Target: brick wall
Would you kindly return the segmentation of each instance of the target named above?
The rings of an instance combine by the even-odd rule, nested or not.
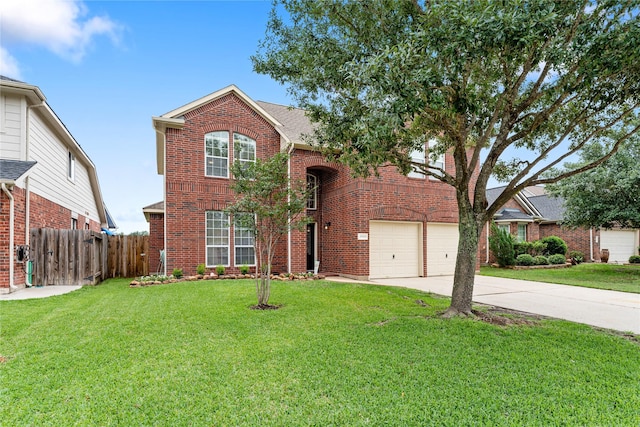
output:
[[[590,247],[591,237],[589,229],[583,228],[572,229],[556,224],[540,224],[540,239],[549,236],[557,236],[563,239],[568,246],[567,257],[570,252],[575,250],[583,253],[585,257],[585,261],[590,261],[591,254]],[[593,230],[593,260],[600,261],[600,249],[599,244],[600,238],[600,234],[599,230]]]
[[[158,213],[151,213],[149,216],[149,270],[150,274],[158,273],[160,260],[160,250],[164,249],[164,214]]]
[[[61,206],[35,193],[29,193],[30,201],[29,211],[30,215],[29,228],[44,228],[67,229],[71,227],[72,212],[68,209]],[[10,201],[4,192],[0,192],[0,288],[8,288],[10,283],[9,276],[10,271],[9,264],[10,255],[9,250]],[[26,245],[26,191],[16,185],[11,191],[14,199],[14,246]],[[26,263],[17,261],[14,254],[14,284],[20,287],[26,284]],[[101,232],[101,224],[93,220],[89,220],[89,230]],[[86,216],[77,215],[78,228],[84,229],[87,222]]]

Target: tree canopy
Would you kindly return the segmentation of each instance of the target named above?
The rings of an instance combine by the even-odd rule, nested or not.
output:
[[[312,140],[358,174],[367,175],[386,164],[394,165],[407,174],[413,167],[456,188],[458,202],[460,239],[451,311],[470,313],[477,245],[481,229],[507,201],[526,186],[552,183],[597,166],[640,129],[640,0],[625,1],[551,0],[464,1],[454,0],[372,0],[368,1],[326,0],[282,0],[275,4],[265,37],[253,59],[255,69],[285,84],[300,107],[308,110],[310,118],[318,123]],[[452,154],[455,168],[440,169],[411,160],[411,152],[422,149],[432,140],[429,156],[434,159],[445,151]],[[559,168],[570,156],[580,153],[590,142],[603,146],[602,157],[572,169]],[[485,191],[491,175],[507,183],[505,191],[488,207]]]
[[[548,187],[551,193],[562,197],[565,202],[564,225],[577,226],[611,228],[616,226],[636,228],[640,228],[640,142],[636,139],[634,143],[625,144],[609,159],[598,167],[578,175],[573,176]],[[580,161],[574,164],[569,164],[567,168],[576,168],[603,156],[603,148],[598,145],[592,145],[582,153]]]

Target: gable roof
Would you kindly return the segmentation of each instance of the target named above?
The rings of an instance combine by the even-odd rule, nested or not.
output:
[[[16,180],[26,173],[30,169],[38,162],[34,161],[25,161],[5,159],[0,159],[0,182],[12,182]]]
[[[545,188],[541,186],[531,186],[526,188],[514,196],[514,198],[524,210],[523,214],[532,219],[538,219],[544,222],[550,222],[563,220],[564,214],[564,199],[560,197],[552,196],[547,193]],[[486,190],[487,201],[490,206],[502,193],[507,186],[502,186]],[[496,214],[502,221],[510,217],[501,215],[507,209],[503,209]],[[513,219],[520,219],[515,217]]]
[[[149,222],[150,220],[150,214],[155,213],[160,213],[164,214],[164,201],[160,201],[152,204],[145,207],[143,207],[143,211],[146,221]]]
[[[262,101],[254,101],[243,92],[236,85],[230,85],[226,87],[159,116],[152,117],[152,124],[156,132],[156,150],[157,170],[159,174],[164,174],[164,160],[165,152],[164,141],[166,129],[170,128],[181,129],[184,125],[184,115],[206,104],[233,93],[274,127],[286,145],[292,144],[305,145],[302,136],[313,132],[313,128],[304,110]]]
[[[60,139],[75,156],[77,161],[79,161],[86,166],[93,195],[97,206],[96,206],[101,224],[105,226],[109,222],[97,175],[97,171],[93,162],[78,143],[64,124],[46,101],[46,98],[39,87],[3,76],[0,76],[0,84],[2,92],[14,94],[25,97],[29,105],[41,107],[38,110],[47,124],[60,135]]]

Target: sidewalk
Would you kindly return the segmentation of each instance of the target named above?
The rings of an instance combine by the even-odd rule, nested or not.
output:
[[[13,300],[20,300],[38,298],[43,298],[51,296],[60,295],[74,291],[81,288],[83,286],[64,285],[66,286],[48,286],[25,288],[19,290],[8,294],[0,294],[0,301]]]
[[[609,329],[640,334],[640,294],[596,289],[573,286],[482,276],[476,275],[473,297],[474,302],[552,317]],[[376,279],[373,283],[411,288],[451,297],[453,284],[453,276],[440,276],[440,277],[385,279]]]

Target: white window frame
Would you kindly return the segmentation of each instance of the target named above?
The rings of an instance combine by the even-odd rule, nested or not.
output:
[[[233,134],[234,154],[234,161],[239,161],[244,170],[250,163],[255,163],[256,159],[256,141],[248,136],[243,134],[234,132]],[[249,153],[249,156],[244,156],[249,158],[243,158],[243,152],[244,153]],[[249,150],[244,149],[249,146]]]
[[[441,170],[446,170],[445,153],[441,153],[434,161],[429,155],[429,167],[437,167],[443,169]],[[437,140],[433,139],[429,141],[429,147],[434,147],[438,144]],[[441,177],[443,173],[441,171],[432,169],[433,173]],[[435,177],[430,175],[430,179],[436,180],[439,179]]]
[[[511,233],[510,228],[510,223],[496,223],[497,228],[500,229],[506,230],[509,234]]]
[[[255,237],[249,228],[241,226],[237,221],[238,215],[235,215],[234,220],[234,266],[240,266],[244,265],[251,266],[256,266],[255,241]],[[238,254],[237,249],[250,248],[253,255],[253,262],[250,263],[238,261]],[[251,215],[249,214],[239,214],[242,215]]]
[[[426,164],[426,148],[424,144],[421,149],[415,149],[411,151],[410,155],[410,159],[413,163]],[[421,172],[419,168],[412,166],[412,171],[408,173],[407,177],[412,178],[425,179],[425,174]]]
[[[68,154],[67,175],[68,180],[74,182],[75,180],[75,156],[69,149]]]
[[[229,131],[216,131],[207,133],[204,138],[205,152],[205,176],[210,177],[225,178],[229,177]],[[224,169],[225,175],[216,175],[214,161],[217,159],[225,159]],[[219,143],[224,144],[224,140],[223,136],[226,136],[226,147],[216,147],[214,143]],[[221,152],[226,150],[226,156],[222,155],[214,155],[216,148]],[[209,163],[211,163],[211,174],[209,174]]]
[[[518,226],[516,240],[518,242],[526,242],[527,240],[527,224],[525,223],[519,223]],[[524,230],[524,238],[521,237],[521,230]]]
[[[319,180],[317,176],[313,174],[307,173],[306,176],[307,189],[314,189],[310,193],[307,199],[306,208],[309,210],[317,210],[318,202],[318,182]]]
[[[71,229],[74,230],[78,229],[78,219],[74,217],[72,217],[71,220]]]
[[[230,256],[230,237],[229,216],[221,211],[205,211],[205,245],[206,263],[207,267],[215,267],[219,265],[229,267]],[[221,248],[226,248],[226,263],[218,262],[214,262],[215,254],[215,250]],[[209,249],[213,249],[212,258],[209,257]],[[224,221],[224,227],[216,227],[216,225],[221,225],[221,221]],[[223,230],[217,236],[215,230]],[[223,234],[226,229],[226,236]]]

